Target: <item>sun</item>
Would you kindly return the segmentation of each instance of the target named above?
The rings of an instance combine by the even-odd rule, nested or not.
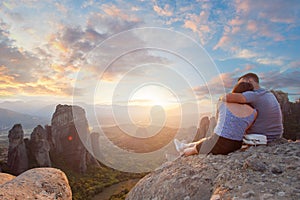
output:
[[[169,88],[159,85],[154,85],[150,84],[152,85],[146,85],[141,87],[134,91],[130,98],[129,103],[129,104],[133,105],[148,106],[152,107],[153,106],[161,106],[166,109],[172,105],[173,104],[177,102],[176,96],[171,92]]]

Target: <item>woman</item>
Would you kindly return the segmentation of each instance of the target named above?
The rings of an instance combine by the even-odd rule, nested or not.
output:
[[[218,106],[217,119],[217,124],[214,130],[214,134],[208,138],[204,138],[197,142],[186,144],[180,142],[176,139],[174,140],[175,146],[178,151],[182,153],[186,156],[194,155],[199,153],[204,154],[210,153],[215,154],[227,154],[231,152],[235,151],[241,148],[243,140],[243,136],[246,131],[252,124],[256,118],[257,114],[257,111],[247,104],[228,103],[224,102],[219,102]],[[242,82],[239,83],[233,88],[232,93],[240,93],[253,90],[253,87],[251,83]]]

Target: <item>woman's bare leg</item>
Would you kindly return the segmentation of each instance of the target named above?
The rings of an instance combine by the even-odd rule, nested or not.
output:
[[[207,138],[203,138],[198,141],[190,143],[188,143],[189,147],[192,147],[199,144],[204,142],[206,139]]]
[[[197,145],[203,144],[208,138],[202,138],[202,139],[196,142],[191,143],[189,144],[194,144],[194,145],[188,148],[184,149],[183,153],[185,156],[196,155],[194,154],[199,154],[198,150],[197,149]]]

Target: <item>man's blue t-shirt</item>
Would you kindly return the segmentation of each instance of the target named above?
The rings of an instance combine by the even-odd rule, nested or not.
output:
[[[270,92],[264,89],[260,88],[260,89],[252,91],[248,91],[241,94],[246,98],[246,102],[251,104],[258,112],[257,118],[252,126],[247,130],[247,134],[261,134],[266,135],[269,142],[281,137],[283,132],[282,115],[281,111],[280,106],[275,96]]]

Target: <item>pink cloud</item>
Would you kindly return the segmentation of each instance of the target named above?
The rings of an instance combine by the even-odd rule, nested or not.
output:
[[[267,1],[261,1],[241,0],[236,0],[235,5],[237,13],[241,16],[253,17],[253,18],[258,16],[261,20],[265,20],[269,22],[276,23],[287,23],[285,24],[295,23],[297,20],[297,15],[295,15],[295,11],[296,12],[300,9],[300,5],[297,1],[275,0],[271,3]]]
[[[200,26],[199,30],[203,32],[210,32],[210,27],[207,25],[203,25],[201,26]]]
[[[275,39],[273,40],[276,41],[282,41],[286,39],[278,32],[275,32],[269,25],[265,24],[260,24],[258,31],[259,31],[261,35],[267,37]]]
[[[294,61],[290,63],[289,66],[291,68],[300,68],[300,61]]]
[[[158,15],[163,16],[171,16],[173,15],[172,11],[168,10],[170,9],[170,7],[167,3],[164,7],[165,8],[162,8],[156,5],[153,6],[153,9]]]
[[[125,13],[120,9],[118,8],[114,5],[110,5],[104,4],[103,6],[102,4],[102,9],[107,15],[115,17],[118,17],[124,20],[130,21],[134,21],[137,22],[140,20],[137,17],[129,15]]]
[[[285,24],[293,27],[297,20],[297,15],[293,14],[300,9],[300,4],[293,2],[289,2],[282,0],[274,0],[274,3],[270,3],[266,1],[237,0],[234,2],[235,14],[232,19],[228,19],[227,26],[224,27],[224,31],[218,42],[213,49],[215,50],[221,48],[228,50],[232,50],[234,46],[241,46],[242,43],[247,43],[251,39],[263,38],[268,40],[277,42],[286,40],[287,39],[284,35],[283,30],[284,29],[277,27]]]
[[[188,20],[184,22],[184,27],[187,28],[191,29],[193,32],[197,32],[198,30],[197,31],[197,26],[193,21],[189,20]]]
[[[184,27],[192,30],[193,32],[198,34],[201,44],[206,44],[213,36],[215,32],[214,28],[215,26],[215,24],[213,22],[209,21],[209,16],[210,12],[207,10],[202,10],[198,15],[194,14],[188,14],[183,26]],[[209,6],[205,6],[205,8],[209,9]]]
[[[249,22],[248,20],[247,26],[247,30],[252,32],[256,32],[258,28],[257,25],[257,24],[254,20],[250,20]]]
[[[235,18],[229,21],[229,25],[234,26],[241,26],[244,22],[244,20],[242,20],[239,18]]]
[[[213,50],[217,50],[218,48],[222,48],[223,47],[231,41],[231,38],[227,35],[223,35],[218,42],[214,47]]]
[[[194,93],[195,92],[199,99],[205,98],[206,95],[212,92],[214,93],[213,95],[218,94],[216,95],[221,95],[225,92],[232,89],[234,85],[236,82],[236,72],[231,72],[227,73],[222,73],[214,77],[210,80],[204,85],[200,85],[196,87],[193,88]]]
[[[236,11],[240,13],[248,13],[250,9],[249,6],[250,8],[250,4],[249,4],[250,2],[246,0],[237,0],[235,1],[236,7]]]

